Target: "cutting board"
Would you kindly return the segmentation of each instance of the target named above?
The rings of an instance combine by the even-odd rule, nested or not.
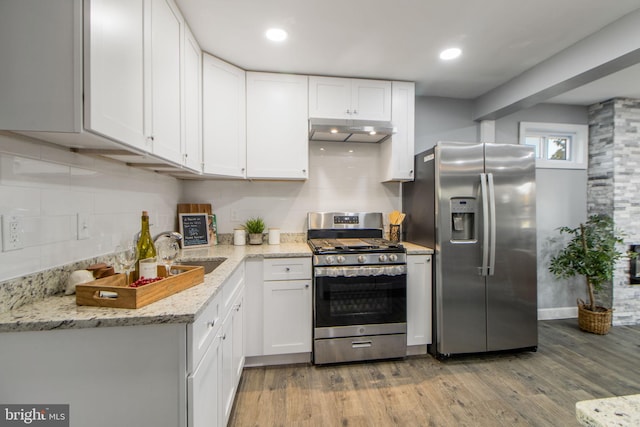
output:
[[[178,204],[177,207],[178,214],[183,213],[205,213],[211,216],[212,210],[211,204]]]

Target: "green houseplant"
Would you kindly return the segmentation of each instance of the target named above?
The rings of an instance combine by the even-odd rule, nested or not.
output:
[[[606,215],[591,215],[586,222],[575,228],[563,227],[559,229],[561,235],[565,234],[569,236],[569,240],[563,249],[551,259],[549,271],[559,278],[567,278],[578,275],[584,276],[588,295],[588,303],[578,299],[578,320],[580,329],[590,332],[601,334],[607,334],[611,325],[612,309],[596,305],[595,292],[599,291],[604,283],[612,280],[616,261],[624,254],[616,249],[616,245],[623,243],[622,234],[614,228],[613,219]]]
[[[243,226],[249,235],[249,244],[262,244],[263,240],[263,233],[266,227],[263,219],[259,217],[255,217],[247,220]]]

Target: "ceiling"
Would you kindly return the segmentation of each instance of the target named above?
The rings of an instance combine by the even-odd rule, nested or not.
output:
[[[539,63],[640,7],[640,0],[619,0],[604,2],[600,0],[482,0],[305,0],[176,0],[203,50],[247,70],[382,79],[416,81],[416,95],[474,99],[503,84]],[[635,65],[547,101],[585,105],[617,96],[640,98],[640,65]],[[273,26],[285,29],[290,36],[285,42],[278,44],[265,40],[264,31]],[[445,63],[438,58],[439,50],[456,45],[463,49],[462,57]]]

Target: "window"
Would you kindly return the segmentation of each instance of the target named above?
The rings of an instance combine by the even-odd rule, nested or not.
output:
[[[547,123],[520,122],[520,144],[528,145],[534,147],[536,158],[536,167],[543,168],[587,169],[588,126],[567,124]]]

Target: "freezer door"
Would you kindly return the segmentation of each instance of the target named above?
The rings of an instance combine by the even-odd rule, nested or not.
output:
[[[436,209],[436,238],[434,312],[434,342],[437,354],[444,355],[486,351],[486,324],[485,277],[481,276],[483,229],[483,214],[480,185],[480,176],[484,172],[483,151],[483,144],[453,143],[439,142],[435,149]]]
[[[487,350],[492,351],[525,348],[537,346],[537,283],[536,260],[536,221],[535,160],[533,151],[530,147],[519,145],[495,144],[485,144],[485,172],[493,177],[495,201],[495,253],[492,259],[494,267],[487,277]]]

